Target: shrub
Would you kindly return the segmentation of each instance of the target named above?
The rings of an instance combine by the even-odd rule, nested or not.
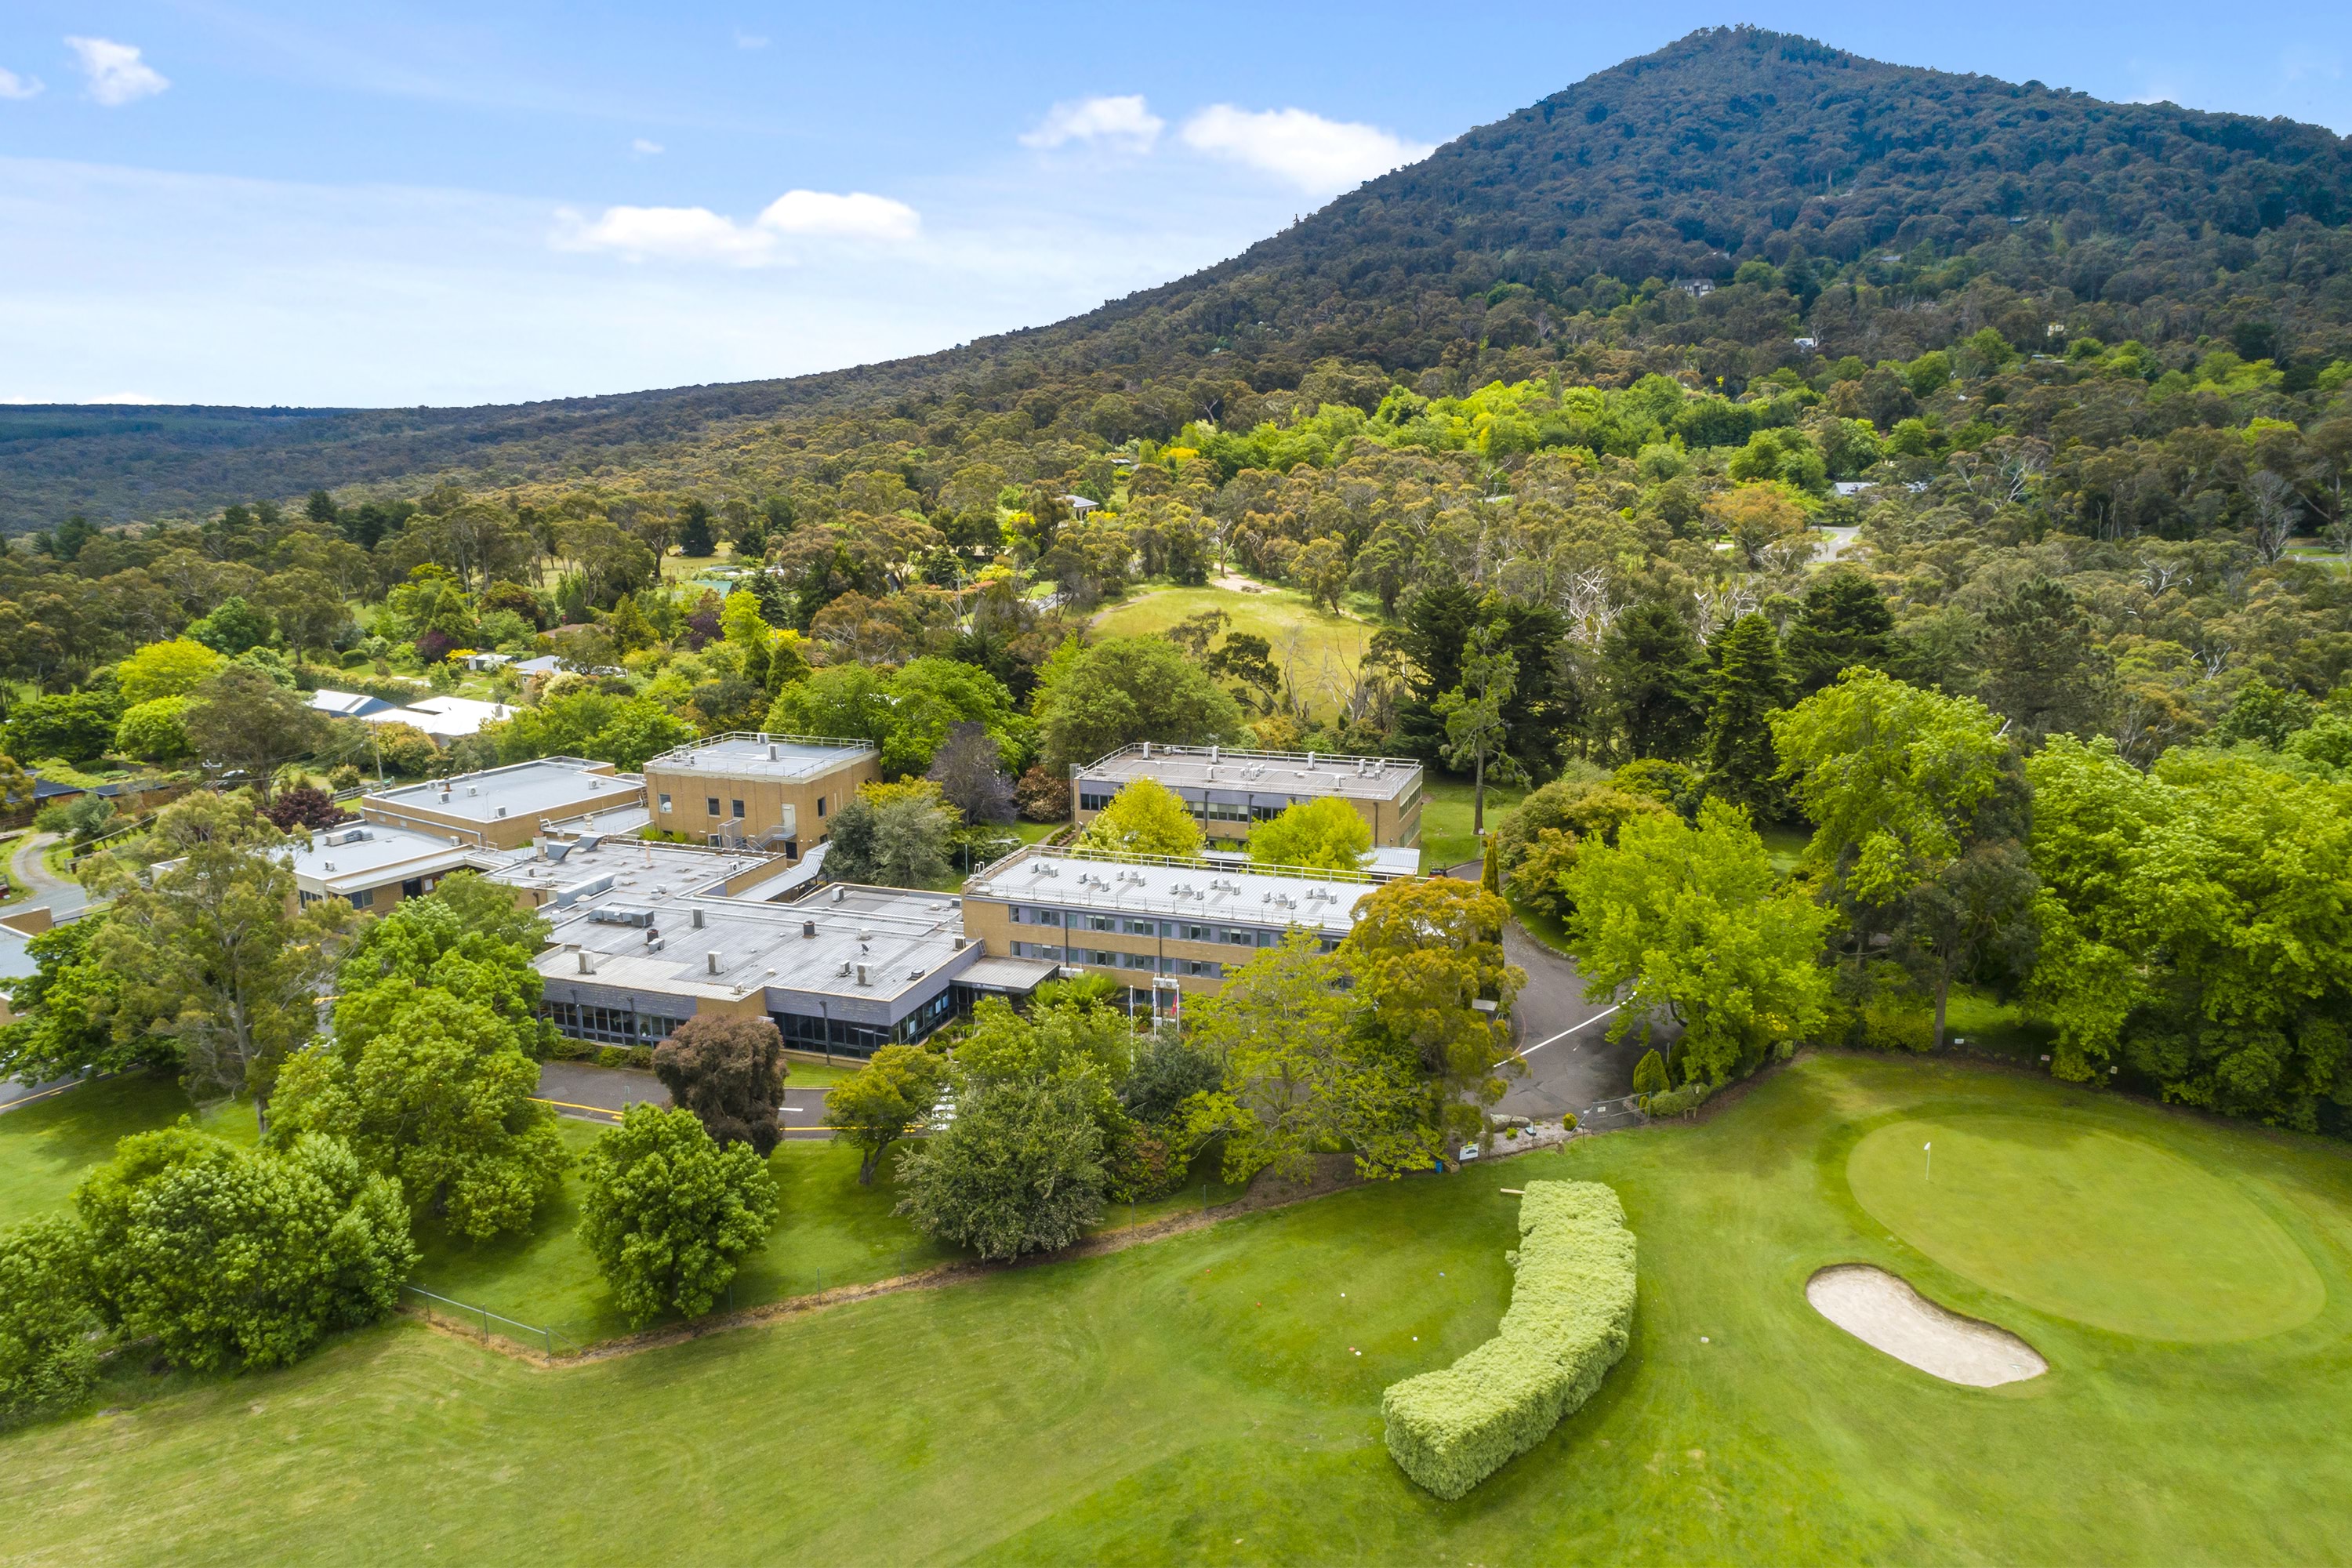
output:
[[[900,1179],[907,1195],[897,1207],[928,1236],[974,1249],[983,1259],[1011,1259],[1030,1252],[1053,1252],[1073,1244],[1102,1215],[1105,1180],[1102,1131],[1093,1112],[1096,1085],[1086,1072],[1061,1076],[1028,1075],[981,1087],[966,1087],[953,1122],[901,1158]]]
[[[1677,1089],[1652,1095],[1643,1108],[1654,1119],[1684,1114],[1696,1110],[1708,1099],[1713,1091],[1713,1085],[1703,1078]]]
[[[0,1234],[0,1425],[82,1400],[95,1384],[99,1372],[99,1346],[92,1335],[102,1326],[90,1300],[87,1237],[70,1216],[50,1215]]]
[[[1510,1458],[1534,1446],[1590,1397],[1626,1350],[1635,1300],[1635,1242],[1613,1190],[1594,1183],[1530,1182],[1520,1210],[1521,1246],[1509,1258],[1517,1272],[1513,1296],[1496,1336],[1447,1368],[1406,1379],[1385,1391],[1382,1406],[1388,1448],[1406,1476],[1442,1499],[1457,1500]]]
[[[602,1134],[584,1160],[580,1236],[596,1260],[618,1303],[633,1323],[641,1324],[668,1310],[691,1318],[708,1310],[730,1283],[743,1255],[765,1244],[776,1205],[775,1184],[764,1161],[744,1143],[719,1148],[692,1112],[642,1104],[630,1106],[620,1126]]]
[[[655,1047],[639,1046],[627,1048],[625,1065],[633,1070],[652,1071],[655,1065]]]
[[[605,1046],[596,1050],[594,1058],[595,1065],[605,1068],[628,1068],[631,1064],[631,1048],[615,1046]]]
[[[89,1234],[91,1268],[101,1311],[130,1340],[153,1335],[171,1362],[198,1371],[286,1365],[303,1357],[327,1332],[380,1321],[396,1305],[400,1284],[415,1263],[406,1204],[396,1181],[367,1173],[341,1140],[307,1133],[283,1152],[250,1152],[184,1123],[123,1139],[112,1162],[92,1173],[77,1192],[76,1205]]]

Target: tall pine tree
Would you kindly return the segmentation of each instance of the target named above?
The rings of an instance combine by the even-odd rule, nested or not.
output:
[[[1712,685],[1712,699],[1704,743],[1707,794],[1746,806],[1755,820],[1769,821],[1785,814],[1785,794],[1776,779],[1778,758],[1769,724],[1770,715],[1787,705],[1789,695],[1778,640],[1768,619],[1751,613],[1740,618],[1723,637]]]
[[[710,556],[717,553],[717,542],[709,509],[700,499],[688,500],[681,510],[677,537],[681,554],[690,557]]]

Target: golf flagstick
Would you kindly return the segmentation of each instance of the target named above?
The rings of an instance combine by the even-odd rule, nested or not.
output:
[[[1932,1140],[1923,1144],[1923,1149],[1926,1152],[1925,1170],[1923,1175],[1923,1182],[1932,1182]]]

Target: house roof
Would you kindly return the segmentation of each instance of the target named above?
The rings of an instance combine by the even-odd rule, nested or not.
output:
[[[366,694],[320,689],[311,694],[309,704],[311,709],[334,716],[357,718],[389,709],[395,705],[385,700]]]

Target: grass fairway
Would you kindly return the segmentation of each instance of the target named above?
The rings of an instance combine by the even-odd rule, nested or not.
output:
[[[1780,1073],[1707,1122],[1612,1135],[1459,1175],[1380,1185],[1090,1260],[1022,1269],[952,1289],[902,1294],[618,1361],[541,1373],[404,1323],[345,1337],[290,1373],[151,1385],[132,1368],[101,1399],[122,1412],[62,1420],[0,1438],[14,1496],[5,1556],[31,1563],[596,1562],[1393,1563],[1718,1562],[2294,1563],[2339,1559],[2352,1531],[2352,1447],[2336,1437],[2352,1384],[2352,1169],[2340,1147],[2213,1124],[2027,1078],[1935,1062],[1820,1057]],[[2268,1337],[2196,1345],[2121,1333],[2035,1304],[1950,1267],[1876,1219],[1848,1185],[1857,1150],[1882,1129],[1932,1123],[1958,1144],[1972,1118],[2076,1141],[2083,1171],[2099,1168],[2108,1142],[2147,1150],[2233,1192],[2278,1231],[2326,1292],[2316,1316]],[[1556,1174],[1612,1183],[1640,1238],[1642,1300],[1630,1353],[1587,1407],[1460,1502],[1440,1503],[1404,1481],[1382,1448],[1377,1400],[1388,1382],[1450,1361],[1490,1335],[1507,1297],[1516,1204],[1496,1189]],[[1801,1289],[1812,1270],[1846,1260],[1892,1268],[1937,1300],[2022,1334],[2050,1361],[2048,1376],[1990,1391],[1944,1384],[1861,1344],[1811,1311]],[[2099,1201],[2112,1224],[2207,1226],[2239,1213],[2201,1187],[2107,1184]],[[2103,1223],[2075,1237],[2088,1265],[2115,1271]]]
[[[1336,710],[1341,693],[1351,684],[1376,627],[1353,615],[1330,615],[1292,590],[1268,586],[1255,594],[1218,586],[1167,588],[1148,592],[1103,612],[1095,621],[1095,633],[1104,637],[1156,636],[1192,616],[1220,610],[1231,617],[1230,630],[1265,637],[1276,665],[1286,670],[1312,714],[1327,716]]]
[[[1966,1113],[1928,1120],[1904,1120],[1875,1130],[1855,1145],[1846,1169],[1853,1193],[1872,1217],[1948,1268],[2043,1311],[2141,1338],[2205,1342],[2255,1339],[2294,1329],[2317,1314],[2326,1301],[2326,1285],[2288,1233],[2263,1210],[2261,1190],[2204,1169],[2143,1140],[2092,1124],[2074,1126],[2053,1118]]]

